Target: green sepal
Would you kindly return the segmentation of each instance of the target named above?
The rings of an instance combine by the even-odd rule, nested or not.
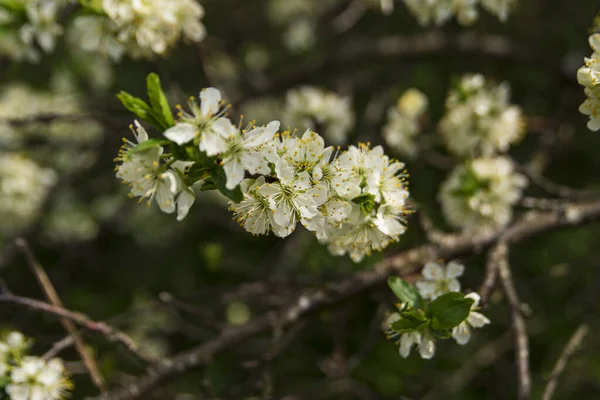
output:
[[[147,92],[150,103],[155,115],[159,121],[158,122],[162,125],[162,129],[166,130],[174,125],[173,115],[166,97],[162,89],[159,76],[154,73],[150,73],[147,77]]]
[[[457,292],[451,292],[438,297],[430,303],[428,311],[432,317],[432,328],[437,329],[450,329],[456,327],[467,318],[474,300],[469,298],[465,298],[464,294]]]
[[[391,276],[393,277],[389,277],[387,281],[388,285],[397,297],[403,302],[407,303],[411,308],[416,309],[423,308],[423,302],[420,294],[415,286],[411,284],[396,276]]]
[[[375,207],[375,196],[371,194],[363,194],[365,195],[358,196],[353,199],[352,198],[352,202],[359,205],[361,210],[365,215],[369,215]]]

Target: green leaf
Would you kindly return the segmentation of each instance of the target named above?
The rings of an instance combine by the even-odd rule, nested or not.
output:
[[[400,312],[401,317],[410,320],[424,322],[428,320],[427,316],[423,310],[419,309],[407,309],[409,310],[404,310]]]
[[[159,76],[154,73],[152,73],[147,76],[147,91],[149,100],[155,115],[158,117],[163,129],[166,130],[174,125],[173,115],[166,97],[162,89]]]
[[[160,139],[154,138],[156,139],[150,139],[138,144],[128,151],[127,156],[140,152],[159,147],[160,146],[168,145],[172,142],[166,139]]]
[[[430,327],[429,332],[433,334],[433,336],[437,339],[449,339],[452,335],[452,330],[450,329],[436,329],[431,326]]]
[[[95,13],[104,15],[103,7],[102,4],[102,0],[79,0],[79,2],[82,6],[84,8]]]
[[[427,327],[428,323],[427,321],[425,322],[407,319],[401,319],[391,324],[391,328],[395,331],[403,333],[408,332],[422,331]]]
[[[162,125],[157,119],[155,114],[152,108],[146,102],[139,98],[137,98],[122,90],[117,96],[125,108],[141,119],[149,123],[159,130],[162,130]]]
[[[467,318],[470,312],[470,309],[473,303],[473,299],[465,298],[463,294],[458,292],[452,292],[440,296],[430,303],[429,308],[429,312],[432,316],[432,327],[436,329],[450,329],[456,327]]]
[[[8,376],[0,376],[0,388],[4,388],[6,386],[11,382],[11,378]]]
[[[410,307],[415,309],[422,308],[422,299],[416,287],[409,283],[396,276],[388,277],[387,283],[394,293],[402,302],[406,302]]]
[[[200,163],[195,163],[189,168],[187,176],[187,185],[190,186],[194,183],[202,179],[206,179],[210,177],[210,170]],[[202,186],[202,190],[206,190],[215,189],[214,183],[211,178],[210,182],[212,186],[210,189],[206,188],[204,184]]]

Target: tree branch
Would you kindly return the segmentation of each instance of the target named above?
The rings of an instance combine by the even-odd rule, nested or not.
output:
[[[73,322],[88,330],[99,333],[111,342],[122,344],[131,352],[146,363],[151,363],[155,361],[148,358],[140,354],[137,348],[137,344],[126,334],[110,326],[103,322],[98,322],[91,319],[86,315],[78,312],[71,311],[60,306],[56,306],[39,300],[23,297],[4,292],[0,294],[0,302],[18,304],[33,310],[53,315]],[[67,339],[64,339],[53,346],[53,349],[65,347],[69,344],[60,342],[67,341]]]
[[[93,382],[98,388],[102,392],[107,390],[106,382],[102,376],[96,361],[92,354],[87,347],[85,342],[71,319],[61,317],[60,321],[64,328],[73,338],[74,345],[91,377]],[[47,299],[56,307],[64,307],[62,302],[58,294],[44,269],[33,253],[29,245],[25,239],[19,238],[14,242],[24,254],[28,265],[35,276],[43,291]]]
[[[570,358],[575,352],[581,344],[589,332],[589,326],[584,323],[578,327],[565,346],[552,371],[551,377],[546,386],[543,393],[542,400],[550,400],[553,395],[557,385],[559,377],[563,373]]]
[[[273,324],[273,314],[281,327],[287,326],[303,317],[316,313],[385,283],[388,276],[395,273],[405,276],[418,272],[424,263],[442,258],[452,258],[468,253],[472,253],[493,244],[501,235],[508,245],[555,228],[581,225],[600,219],[600,202],[571,204],[569,213],[530,211],[508,228],[485,234],[456,234],[446,247],[438,247],[428,244],[410,249],[385,259],[376,265],[373,270],[362,271],[342,280],[330,284],[325,289],[302,295],[291,304],[277,313],[270,313],[254,319],[245,325],[223,331],[219,336],[196,347],[178,354],[155,365],[144,375],[114,392],[101,395],[96,399],[113,400],[126,400],[138,398],[159,385],[194,368],[207,364],[217,355],[241,342],[270,329]]]
[[[508,301],[510,308],[511,316],[515,338],[516,352],[516,360],[518,372],[518,387],[517,398],[520,400],[528,400],[531,396],[531,378],[529,362],[529,347],[526,323],[521,310],[521,302],[515,288],[507,257],[505,257],[497,263],[500,280]]]

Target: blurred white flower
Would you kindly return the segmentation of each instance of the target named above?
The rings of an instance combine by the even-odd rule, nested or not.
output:
[[[497,157],[493,158],[479,158],[466,163],[455,168],[441,187],[439,198],[445,218],[454,227],[468,230],[485,229],[491,229],[508,224],[512,218],[512,206],[518,202],[527,183],[526,178],[515,171],[511,160],[506,157]]]
[[[451,292],[456,292],[460,291],[461,285],[457,278],[459,278],[463,274],[465,267],[457,262],[451,261],[445,266],[432,262],[427,263],[422,270],[422,279],[416,282],[415,285],[424,299],[429,299],[433,300],[441,295]]]
[[[590,130],[595,131],[600,130],[600,34],[596,33],[589,36],[589,44],[593,51],[592,55],[589,58],[585,57],[585,64],[577,72],[577,79],[580,84],[586,88],[584,89],[587,99],[580,105],[579,110],[582,114],[589,116],[589,121],[587,125]]]
[[[498,152],[504,152],[508,150],[509,146],[521,139],[525,126],[524,120],[520,107],[509,104],[510,90],[508,84],[504,83],[497,86],[493,86],[485,82],[483,76],[476,74],[463,76],[457,87],[450,92],[446,101],[447,110],[439,125],[439,130],[443,137],[449,152],[459,156],[491,156]]]
[[[396,107],[391,107],[387,112],[388,120],[383,129],[383,137],[389,147],[402,154],[413,158],[417,153],[416,137],[419,132],[419,120],[427,109],[428,103],[428,98],[421,92],[413,87],[404,92],[398,100]]]
[[[66,398],[70,387],[70,383],[65,376],[65,370],[61,360],[55,358],[48,361],[47,362],[40,358],[31,356],[25,356],[20,360],[20,364],[12,368],[10,376],[10,382],[6,387],[6,391],[12,400],[31,400],[35,399],[46,400],[58,400]]]
[[[473,24],[478,18],[478,11],[477,7],[479,3],[486,10],[491,14],[495,15],[500,21],[506,22],[509,13],[516,3],[516,0],[403,0],[409,10],[417,19],[420,25],[425,26],[432,24],[438,25],[442,25],[454,16],[461,25],[466,26]]]
[[[335,144],[344,144],[347,140],[348,133],[354,124],[354,117],[351,107],[351,99],[348,97],[343,97],[333,92],[310,86],[305,86],[298,89],[294,89],[287,92],[285,107],[283,113],[284,125],[297,126],[309,128],[313,130],[323,132],[324,137],[329,141]]]
[[[26,228],[37,219],[51,189],[57,181],[56,173],[50,169],[41,167],[33,161],[18,153],[5,153],[0,155],[0,219],[2,223],[0,227],[0,233],[7,235],[15,234]]]

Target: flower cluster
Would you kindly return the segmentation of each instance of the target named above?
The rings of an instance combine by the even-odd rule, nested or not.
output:
[[[397,339],[400,355],[404,358],[408,357],[413,347],[417,346],[420,356],[424,359],[429,359],[434,356],[436,348],[435,344],[436,340],[452,337],[458,344],[463,345],[469,342],[473,328],[481,328],[491,321],[477,310],[480,298],[477,293],[462,294],[460,284],[457,278],[463,274],[464,266],[456,262],[451,262],[444,266],[431,262],[425,265],[422,272],[422,279],[416,282],[414,286],[394,277],[388,280],[390,287],[403,303],[397,305],[397,311],[389,315],[384,322],[384,328],[388,337]]]
[[[135,58],[152,58],[157,55],[162,56],[174,46],[182,36],[189,40],[198,42],[204,39],[206,32],[201,20],[204,15],[204,8],[194,0],[148,0],[144,1],[118,0],[102,0],[101,11],[106,15],[82,15],[74,20],[73,27],[79,40],[80,46],[87,51],[105,54],[118,61],[124,52]]]
[[[592,55],[589,58],[585,57],[585,65],[580,68],[577,73],[577,79],[580,84],[586,88],[584,89],[587,99],[579,106],[579,111],[583,114],[589,116],[589,121],[587,125],[590,130],[595,131],[600,130],[600,33],[596,33],[589,36],[589,43],[593,51]]]
[[[326,139],[335,144],[342,144],[346,143],[349,130],[354,126],[354,118],[351,108],[351,99],[347,97],[342,97],[333,92],[309,86],[305,86],[298,89],[294,89],[287,92],[285,107],[283,113],[283,120],[291,126],[304,126],[314,130],[322,131]]]
[[[500,21],[505,22],[508,18],[509,13],[517,0],[403,0],[409,10],[417,19],[419,23],[423,26],[433,23],[438,26],[443,24],[454,16],[461,25],[471,25],[477,20],[479,12],[477,8],[478,4],[487,11],[497,17]]]
[[[515,172],[513,164],[509,158],[501,156],[490,158],[478,158],[456,167],[442,186],[439,195],[443,213],[447,221],[455,227],[467,230],[473,230],[499,227],[508,224],[512,217],[512,207],[520,198],[527,181],[524,176]]]
[[[300,137],[289,131],[279,132],[280,122],[273,121],[262,127],[251,123],[245,128],[234,125],[226,115],[220,92],[214,88],[206,88],[200,94],[200,104],[193,98],[189,101],[190,113],[178,106],[180,120],[160,125],[166,139],[150,139],[147,132],[137,121],[133,131],[137,143],[126,140],[118,157],[117,176],[130,186],[132,196],[157,202],[162,211],[169,213],[177,211],[179,220],[183,219],[194,202],[194,188],[201,190],[217,189],[230,199],[230,208],[238,222],[248,231],[256,235],[272,233],[283,238],[293,232],[298,222],[311,231],[337,255],[349,254],[356,263],[374,250],[381,250],[404,233],[408,193],[405,181],[404,164],[387,157],[380,146],[372,148],[368,145],[350,146],[347,151],[335,155],[333,147],[326,147],[322,137],[308,128]],[[139,99],[121,98],[127,107],[132,101],[140,107]],[[166,121],[171,119],[167,103],[162,111]]]
[[[25,355],[31,343],[21,333],[13,331],[6,334],[0,339],[0,394],[4,391],[11,400],[30,400],[34,399],[53,400],[67,399],[71,383],[67,378],[65,369],[61,359],[55,358],[47,361],[38,357]]]
[[[486,82],[483,76],[479,74],[463,76],[456,88],[449,93],[446,102],[447,112],[440,122],[439,129],[445,140],[448,150],[452,153],[459,156],[488,156],[508,150],[509,146],[521,138],[525,127],[520,107],[509,104],[510,89],[507,83],[494,86]]]
[[[56,182],[57,178],[56,174],[53,170],[41,167],[33,161],[18,153],[0,153],[0,218],[3,222],[0,227],[0,235],[12,235],[27,227],[36,220],[50,190]]]
[[[57,20],[61,10],[68,4],[69,0],[12,0],[0,2],[0,28],[3,32],[0,36],[0,55],[19,61],[38,62],[41,57],[40,49],[45,53],[49,53],[54,50],[56,43],[56,38],[64,32]]]
[[[416,89],[412,88],[404,92],[397,102],[397,106],[389,108],[387,114],[389,119],[383,129],[383,137],[389,147],[402,154],[410,157],[414,157],[418,151],[415,139],[420,129],[420,120],[427,108],[428,104],[428,99],[423,93]]]

